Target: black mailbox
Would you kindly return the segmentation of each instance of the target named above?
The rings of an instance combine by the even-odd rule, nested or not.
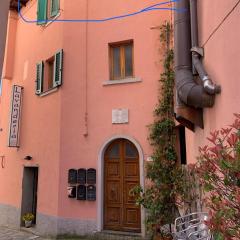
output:
[[[86,200],[86,186],[84,185],[79,185],[77,188],[77,200]]]
[[[72,184],[76,184],[77,182],[77,170],[75,169],[69,169],[68,174],[68,183]]]
[[[82,168],[78,169],[77,179],[77,183],[82,184],[84,184],[82,185],[86,184],[86,169]]]
[[[96,187],[93,185],[88,185],[87,188],[87,200],[91,201],[95,201],[96,199]]]
[[[68,193],[68,197],[71,198],[76,198],[76,186],[69,186],[67,189]]]
[[[96,184],[96,170],[92,168],[89,168],[87,171],[87,184]]]

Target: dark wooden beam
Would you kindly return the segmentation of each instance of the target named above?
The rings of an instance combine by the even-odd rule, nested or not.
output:
[[[17,11],[18,9],[18,0],[11,0],[10,3],[10,9],[13,10]],[[20,0],[20,7],[26,6],[26,5],[29,0]]]

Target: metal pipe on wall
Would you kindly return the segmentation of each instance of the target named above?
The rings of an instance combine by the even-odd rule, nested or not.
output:
[[[194,5],[197,6],[197,2],[195,1],[190,0],[190,11],[191,33],[191,43],[192,47],[195,47],[199,45],[198,40],[198,19],[197,7],[194,7]],[[197,72],[194,66],[194,64],[192,64],[192,69],[193,75],[197,75]],[[193,55],[192,58],[192,63],[194,59],[193,60]]]
[[[195,47],[199,45],[198,40],[198,19],[197,4],[197,0],[190,0],[190,14],[191,30],[191,39],[192,47]]]
[[[195,70],[197,72],[199,76],[203,83],[203,87],[205,92],[209,94],[216,94],[221,92],[221,88],[219,85],[215,85],[212,81],[210,77],[208,75],[200,59],[203,57],[203,49],[200,48],[198,42],[198,17],[197,4],[197,0],[190,0],[190,13],[191,31],[192,55],[193,70],[193,74],[195,74]]]
[[[193,76],[192,71],[191,38],[190,12],[190,7],[189,0],[182,0],[175,3],[177,9],[187,9],[183,12],[175,11],[174,41],[175,65],[175,78],[177,91],[177,95],[180,101],[187,105],[195,108],[199,108],[212,107],[214,103],[214,95],[210,95],[205,92],[203,86],[196,83]]]

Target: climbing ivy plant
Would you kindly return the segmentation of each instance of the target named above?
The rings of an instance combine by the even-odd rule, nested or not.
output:
[[[163,71],[160,78],[160,83],[158,103],[154,112],[154,122],[149,128],[149,140],[152,146],[153,146],[152,161],[147,163],[146,168],[146,176],[149,182],[144,191],[142,187],[136,187],[133,192],[137,195],[137,203],[143,206],[147,211],[146,223],[149,230],[155,234],[164,235],[163,226],[173,223],[175,218],[177,217],[177,207],[180,202],[178,202],[179,197],[183,192],[183,172],[181,167],[177,162],[176,143],[174,115],[174,82],[173,59],[173,51],[171,47],[172,29],[170,23],[166,23],[161,26],[160,43],[161,41],[161,49],[164,53],[164,58],[162,62],[163,66]]]

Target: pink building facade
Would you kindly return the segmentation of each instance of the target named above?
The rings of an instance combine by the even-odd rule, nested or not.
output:
[[[172,13],[168,11],[154,11],[116,20],[103,22],[56,22],[26,23],[13,9],[9,14],[8,31],[0,103],[0,161],[0,224],[20,227],[22,215],[27,212],[35,212],[35,230],[44,235],[76,234],[83,235],[106,229],[137,232],[144,235],[144,211],[133,204],[133,200],[127,192],[136,184],[144,185],[144,162],[148,160],[152,152],[148,140],[148,126],[153,120],[153,110],[157,101],[160,74],[162,70],[160,59],[161,55],[159,40],[159,26],[166,20],[171,20]],[[131,0],[125,1],[100,1],[61,0],[48,2],[46,16],[49,20],[92,19],[100,19],[138,11],[158,2],[154,1],[147,2]],[[9,126],[13,116],[11,112],[12,104],[12,90],[14,85],[22,86],[22,96],[18,147],[9,147]],[[22,16],[29,21],[36,20],[42,6],[35,0],[31,0],[21,10]],[[87,174],[87,181],[78,169],[96,170],[96,181],[94,181],[94,172]],[[203,34],[208,34],[208,30],[203,28]],[[210,117],[210,111],[206,116]]]

